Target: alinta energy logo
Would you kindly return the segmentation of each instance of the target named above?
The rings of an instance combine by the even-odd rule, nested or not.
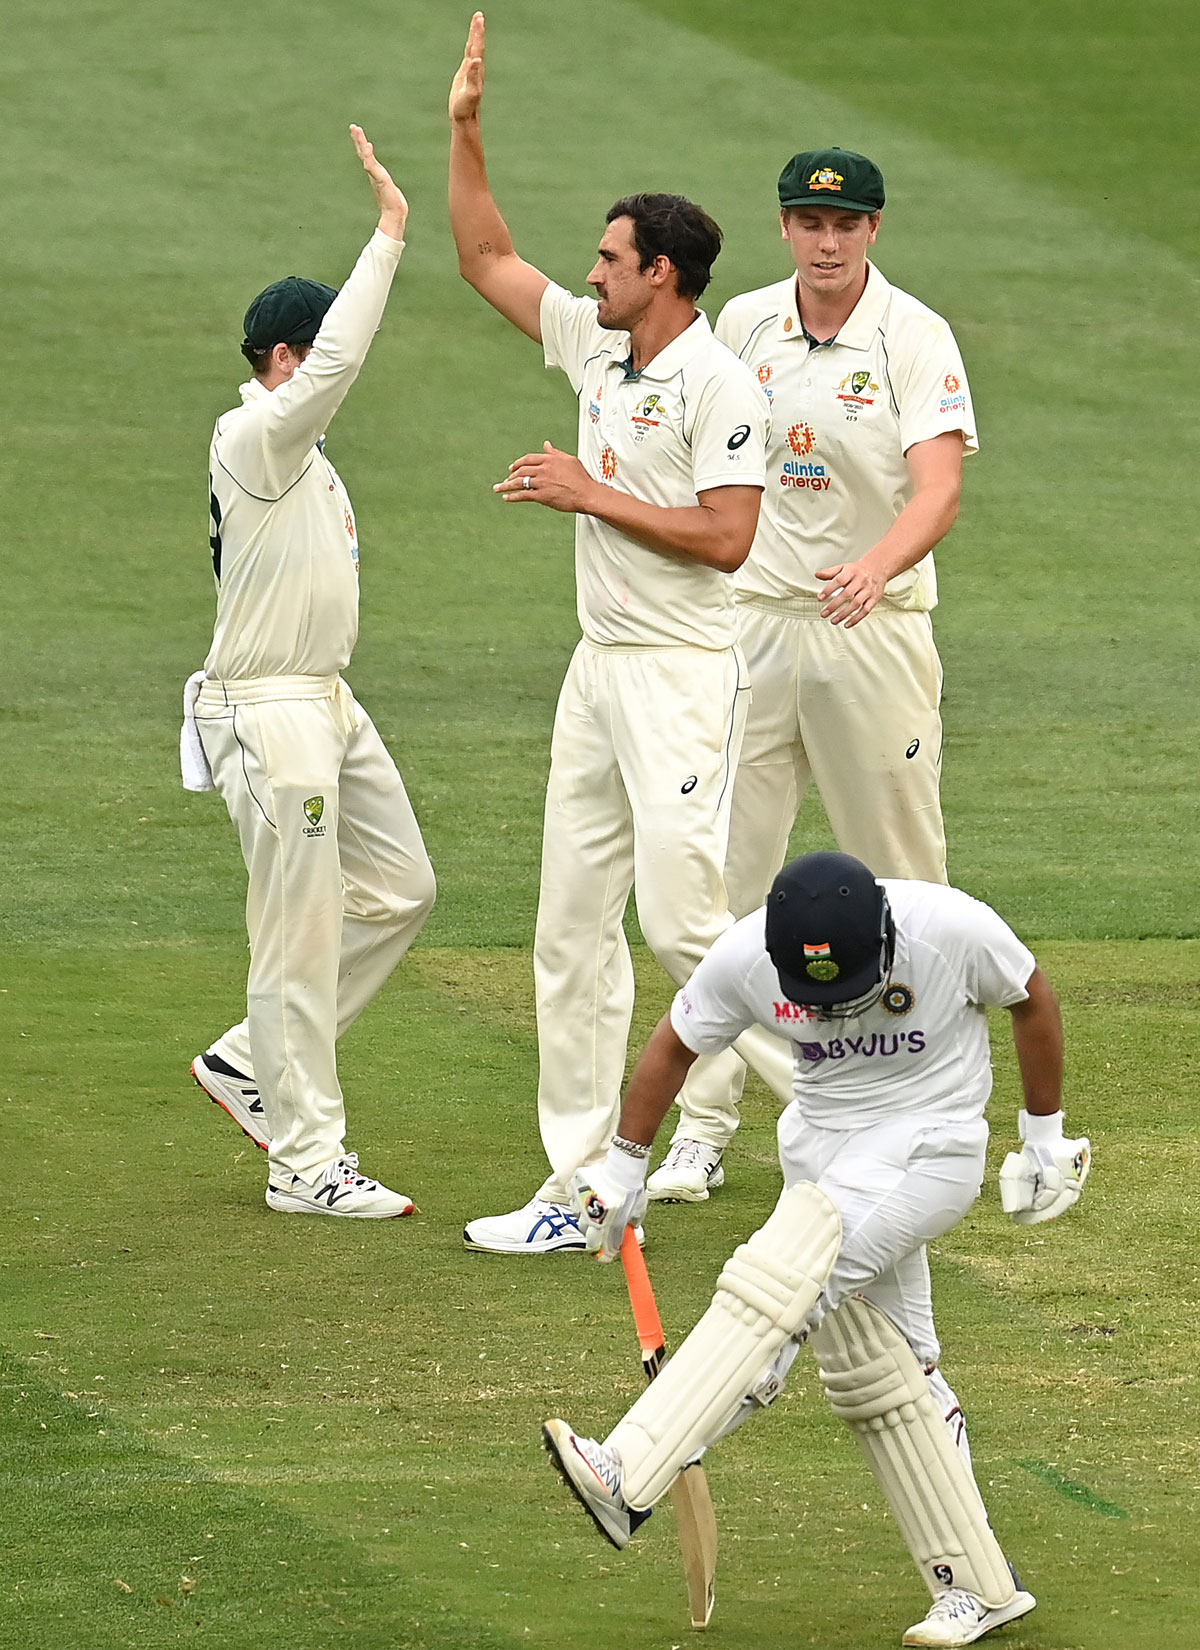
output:
[[[612,447],[606,445],[601,454],[601,471],[604,480],[611,481],[615,478],[618,466],[616,454]]]
[[[802,422],[792,425],[787,432],[787,444],[796,457],[785,462],[779,480],[781,487],[808,489],[819,491],[827,490],[832,482],[823,464],[801,461],[808,459],[815,449],[818,440],[812,425]]]
[[[958,376],[953,373],[949,373],[944,376],[943,386],[946,393],[939,399],[939,411],[943,414],[966,411],[966,396]]]

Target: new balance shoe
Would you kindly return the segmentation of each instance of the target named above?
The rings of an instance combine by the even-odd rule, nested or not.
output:
[[[577,1436],[566,1422],[560,1419],[550,1419],[542,1426],[544,1446],[567,1485],[608,1540],[619,1549],[625,1548],[633,1532],[651,1516],[652,1509],[636,1510],[628,1506],[621,1493],[621,1464],[616,1454],[595,1440]]]
[[[358,1171],[358,1153],[349,1153],[330,1164],[317,1183],[309,1183],[293,1175],[288,1185],[268,1184],[265,1201],[274,1211],[373,1219],[396,1218],[413,1214],[414,1202],[405,1195],[388,1189]]]
[[[647,1182],[647,1194],[650,1201],[674,1202],[699,1202],[707,1200],[710,1193],[723,1185],[722,1149],[698,1140],[681,1139],[673,1142],[660,1168],[650,1175]]]
[[[253,1142],[264,1150],[269,1148],[270,1141],[263,1104],[253,1078],[238,1071],[209,1049],[193,1060],[191,1070],[195,1081],[215,1104],[221,1107]]]
[[[950,1589],[936,1597],[925,1619],[908,1629],[900,1643],[906,1647],[934,1647],[938,1650],[957,1650],[974,1642],[993,1629],[1027,1614],[1036,1607],[1035,1597],[1018,1586],[1014,1597],[1007,1605],[991,1608],[975,1595],[963,1589]]]
[[[580,1229],[578,1216],[570,1206],[535,1197],[523,1207],[503,1215],[477,1219],[464,1226],[463,1241],[468,1248],[498,1253],[541,1254],[571,1250],[586,1250],[585,1239]]]

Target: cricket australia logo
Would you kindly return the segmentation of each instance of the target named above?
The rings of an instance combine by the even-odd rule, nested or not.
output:
[[[326,832],[325,826],[321,824],[324,811],[324,795],[315,795],[303,801],[303,813],[309,824],[303,828],[303,835],[310,837],[324,836]]]

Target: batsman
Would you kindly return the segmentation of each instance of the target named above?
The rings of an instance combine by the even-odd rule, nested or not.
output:
[[[1019,1152],[1010,1152],[999,1175],[1002,1206],[1022,1226],[1054,1219],[1078,1200],[1090,1168],[1090,1142],[1063,1134],[1063,1039],[1057,998],[1031,953],[994,911],[960,891],[932,883],[875,878],[861,861],[839,853],[812,853],[790,863],[775,879],[765,905],[718,938],[652,1035],[629,1083],[616,1136],[600,1169],[576,1178],[588,1246],[606,1261],[618,1253],[625,1227],[643,1214],[648,1150],[694,1059],[727,1048],[749,1025],[764,1025],[791,1041],[794,1055],[794,1097],[779,1121],[779,1148],[785,1188],[772,1215],[724,1265],[712,1304],[680,1349],[603,1442],[578,1435],[561,1419],[545,1424],[545,1443],[571,1489],[612,1544],[622,1549],[684,1466],[776,1398],[801,1344],[809,1342],[830,1404],[858,1440],[929,1593],[932,1607],[902,1638],[903,1646],[963,1647],[1035,1608],[994,1535],[973,1474],[962,1407],[940,1370],[926,1246],[961,1221],[981,1190],[988,1130],[984,1115],[992,1084],[986,1009],[1008,1009],[1024,1095]]]

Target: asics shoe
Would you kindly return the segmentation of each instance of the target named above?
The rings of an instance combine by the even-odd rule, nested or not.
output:
[[[570,1206],[536,1197],[521,1208],[504,1215],[477,1219],[464,1226],[463,1239],[467,1248],[500,1253],[525,1254],[543,1254],[566,1250],[585,1250],[586,1246],[576,1213]]]
[[[953,1650],[971,1644],[993,1629],[1027,1614],[1036,1607],[1036,1599],[1018,1586],[1013,1598],[1007,1605],[991,1608],[975,1595],[963,1589],[952,1588],[938,1595],[923,1621],[909,1628],[901,1642],[902,1646],[936,1647],[940,1650]]]
[[[633,1533],[651,1514],[651,1509],[638,1511],[628,1506],[621,1494],[621,1464],[615,1453],[593,1439],[578,1437],[564,1420],[552,1419],[543,1425],[544,1446],[564,1480],[604,1535],[617,1549],[624,1549]]]
[[[254,1079],[238,1071],[209,1049],[193,1060],[191,1068],[194,1079],[211,1100],[222,1108],[254,1143],[264,1150],[269,1148],[269,1138],[263,1105]]]
[[[265,1201],[274,1211],[373,1219],[396,1218],[412,1214],[415,1206],[412,1200],[403,1194],[392,1191],[358,1172],[358,1153],[349,1153],[330,1163],[317,1183],[306,1182],[295,1176],[290,1177],[290,1185],[269,1183]]]
[[[723,1185],[722,1149],[698,1140],[680,1139],[672,1144],[664,1161],[647,1181],[648,1200],[672,1203],[706,1201],[710,1193]]]

